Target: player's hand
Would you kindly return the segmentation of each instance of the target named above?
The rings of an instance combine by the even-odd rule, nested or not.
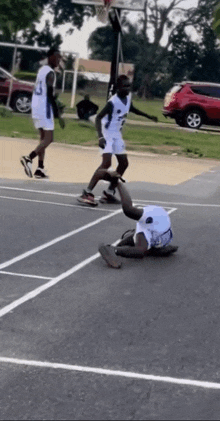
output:
[[[151,116],[151,120],[155,121],[153,122],[158,122],[158,118],[155,116]]]
[[[58,118],[60,127],[63,129],[65,128],[65,120],[61,117]]]
[[[104,137],[100,137],[99,140],[99,147],[102,149],[104,149],[106,145],[106,141]]]

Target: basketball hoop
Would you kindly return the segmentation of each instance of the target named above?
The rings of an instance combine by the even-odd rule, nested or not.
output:
[[[103,5],[97,5],[95,6],[97,18],[99,22],[106,23],[107,23],[108,19],[109,10],[112,6],[114,2],[114,0],[103,0]]]

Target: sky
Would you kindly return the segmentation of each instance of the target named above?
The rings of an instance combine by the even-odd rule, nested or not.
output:
[[[75,28],[72,35],[66,35],[67,30],[70,28],[70,24],[63,25],[58,28],[53,28],[53,33],[55,34],[60,33],[63,39],[63,43],[60,49],[79,53],[80,57],[87,59],[89,55],[89,53],[87,45],[90,34],[96,29],[101,26],[103,26],[97,19],[95,16],[94,18],[90,18],[86,20],[83,26],[80,31]],[[184,8],[194,7],[198,4],[198,0],[184,0],[182,3],[182,8],[184,4]],[[38,25],[38,31],[44,27],[44,23],[46,19],[49,19],[52,24],[52,18],[50,14],[46,13],[42,18],[40,23]],[[138,15],[135,11],[128,14],[130,19],[134,22],[138,19]],[[169,5],[172,0],[159,0],[159,4]]]

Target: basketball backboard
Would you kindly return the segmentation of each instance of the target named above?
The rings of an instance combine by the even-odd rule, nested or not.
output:
[[[146,8],[145,7],[146,0],[113,0],[112,3],[112,7],[123,9],[125,10],[142,11]],[[72,3],[90,6],[101,6],[105,3],[104,2],[103,0],[70,0],[72,1]]]

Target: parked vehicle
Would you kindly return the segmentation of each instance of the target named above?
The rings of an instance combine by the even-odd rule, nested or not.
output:
[[[0,66],[0,103],[7,104],[8,99],[11,88],[11,92],[10,107],[15,111],[21,113],[26,114],[31,112],[31,102],[32,94],[34,87],[34,83],[30,82],[25,82],[17,79],[4,69]]]
[[[203,125],[211,125],[220,126],[220,84],[200,82],[180,82],[182,83],[175,84],[168,92],[165,97],[164,102],[163,115],[166,117],[174,118],[176,122],[179,126],[186,127],[193,129],[199,129]]]

